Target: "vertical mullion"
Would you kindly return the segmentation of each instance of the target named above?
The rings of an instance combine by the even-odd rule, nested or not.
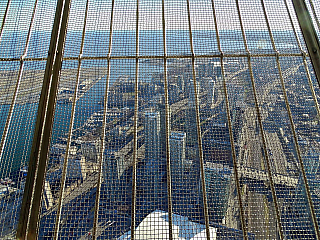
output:
[[[134,236],[135,231],[136,223],[135,224],[136,216],[136,192],[137,188],[136,184],[137,166],[137,146],[138,148],[137,142],[138,116],[139,100],[138,89],[138,85],[139,77],[138,79],[139,69],[139,0],[137,0],[136,9],[136,45],[135,68],[136,66],[135,73],[135,93],[134,120],[133,147],[133,162],[132,183],[132,196],[131,217],[131,240],[135,240],[135,234]]]
[[[300,27],[302,33],[308,50],[310,59],[314,69],[315,75],[317,79],[319,87],[320,87],[320,42],[311,18],[304,0],[292,0],[293,6],[299,23]]]
[[[306,59],[306,55],[304,53],[303,57],[303,61],[306,72],[309,85],[311,91],[315,106],[315,107],[317,111],[319,121],[320,119],[320,110],[319,105],[315,91],[313,85],[310,74]]]
[[[44,179],[47,162],[47,157],[52,130],[53,116],[58,83],[61,66],[65,37],[65,33],[68,21],[70,5],[70,0],[59,0],[57,3],[54,22],[51,34],[51,37],[43,83],[39,103],[30,158],[24,193],[22,201],[19,221],[17,229],[17,239],[36,239],[39,214]]]
[[[12,118],[13,112],[15,107],[16,99],[18,95],[20,85],[25,62],[24,60],[27,54],[29,42],[31,37],[31,33],[35,15],[37,6],[38,0],[36,0],[34,4],[34,6],[30,23],[27,35],[24,51],[20,58],[20,66],[16,83],[15,88],[11,102],[10,108],[8,114],[3,132],[3,133],[0,144],[0,162],[2,159],[2,157],[4,150],[5,145],[7,138],[8,133]],[[0,39],[1,41],[1,36],[2,30],[1,28]]]
[[[314,5],[312,0],[309,0],[310,5],[312,12],[314,16],[314,18],[318,27],[319,32],[320,30],[320,24],[319,20],[315,11]]]
[[[293,119],[287,95],[283,77],[280,63],[279,58],[278,52],[276,48],[272,32],[270,26],[263,0],[261,0],[261,4],[263,9],[264,15],[271,41],[273,49],[276,53],[277,54],[276,61],[279,74],[280,80],[281,85],[288,114],[292,131],[293,136],[296,150],[301,172],[302,173],[303,181],[305,186],[308,203],[312,220],[315,229],[316,238],[319,240],[320,236],[318,224],[315,214],[313,203],[311,197],[310,191],[307,179],[304,168],[303,160],[302,160],[300,148],[298,142],[297,136]]]
[[[109,38],[109,43],[107,59],[107,66],[106,85],[104,99],[104,109],[102,126],[101,141],[100,153],[98,161],[99,161],[98,176],[98,181],[96,194],[95,209],[94,217],[93,234],[93,240],[97,239],[97,228],[99,216],[99,209],[100,197],[102,177],[102,168],[104,159],[105,143],[106,128],[107,120],[108,97],[109,86],[110,76],[110,59],[112,48],[112,41],[113,27],[114,5],[115,0],[112,0],[111,13],[110,19]]]
[[[201,182],[202,188],[202,192],[204,211],[205,222],[206,232],[206,236],[207,240],[210,240],[209,219],[208,212],[207,199],[205,183],[204,163],[203,156],[202,145],[201,130],[200,123],[199,102],[197,88],[196,78],[195,71],[195,58],[193,44],[192,30],[191,23],[190,8],[190,4],[189,0],[187,0],[187,5],[188,23],[189,31],[190,45],[192,56],[192,71],[194,90],[194,96],[196,116],[197,134],[198,147],[199,153]]]
[[[164,62],[164,79],[165,101],[165,111],[166,117],[165,115],[166,138],[166,142],[167,174],[167,183],[168,205],[168,211],[169,235],[169,239],[171,240],[173,239],[172,224],[172,190],[171,169],[170,148],[170,143],[169,139],[170,133],[169,121],[170,111],[168,91],[167,72],[167,61],[166,38],[165,7],[164,0],[162,0],[162,24],[163,34]]]
[[[232,128],[232,125],[228,95],[226,83],[224,67],[223,58],[223,51],[222,51],[220,39],[218,27],[216,13],[214,4],[214,0],[211,0],[214,20],[218,49],[221,55],[220,60],[221,69],[223,80],[223,86],[225,98],[226,111],[228,123],[228,128],[229,134],[232,153],[233,164],[234,174],[236,185],[237,193],[239,204],[239,208],[243,238],[248,239],[247,231],[245,225],[244,213],[242,200],[241,195],[241,188],[239,179],[238,166],[237,160],[234,140]]]
[[[284,237],[281,222],[279,206],[274,184],[270,165],[270,161],[267,149],[265,136],[264,133],[261,115],[260,110],[255,84],[252,67],[251,56],[248,46],[244,29],[239,4],[239,0],[236,0],[236,4],[241,28],[242,36],[244,41],[245,47],[247,54],[248,65],[249,69],[251,82],[252,86],[254,99],[256,108],[259,127],[261,134],[263,148],[263,152],[265,157],[267,167],[268,177],[270,184],[271,191],[274,204],[276,213],[278,230],[280,239],[284,239]]]
[[[85,35],[87,18],[88,12],[89,0],[87,0],[86,5],[84,21],[82,36],[79,56],[78,57],[78,65],[76,81],[75,89],[73,97],[71,114],[69,128],[67,143],[65,156],[64,157],[64,164],[62,172],[60,189],[59,196],[57,213],[55,227],[54,235],[54,239],[58,239],[59,234],[60,222],[61,215],[63,203],[65,184],[67,173],[69,150],[71,143],[75,113],[77,99],[80,76],[81,66],[82,56],[84,44]]]
[[[318,101],[316,95],[311,78],[309,70],[306,59],[306,54],[303,50],[295,28],[293,22],[289,9],[288,5],[286,0],[283,0],[285,4],[286,9],[290,22],[292,28],[295,36],[296,41],[297,41],[300,52],[303,54],[303,61],[304,65],[307,75],[308,81],[310,88],[317,112],[319,120],[320,120],[320,110]]]
[[[2,23],[0,30],[0,42],[1,42],[3,31],[7,15],[8,11],[10,6],[11,0],[8,0],[5,11],[3,18]]]

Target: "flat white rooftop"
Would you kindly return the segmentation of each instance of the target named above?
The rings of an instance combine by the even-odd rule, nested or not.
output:
[[[135,239],[144,240],[149,240],[153,239],[156,240],[169,239],[169,230],[168,213],[160,210],[156,210],[149,214],[138,226],[135,231]],[[182,240],[197,240],[206,239],[206,232],[205,225],[189,221],[187,217],[181,216],[174,213],[172,218],[173,226],[173,239]],[[210,227],[210,239],[214,240],[217,239],[217,229],[213,227]],[[131,239],[131,230],[120,237],[118,240],[127,240]]]

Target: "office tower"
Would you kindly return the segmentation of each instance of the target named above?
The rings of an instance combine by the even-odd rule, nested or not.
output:
[[[162,158],[166,158],[166,133],[167,129],[166,129],[168,126],[168,132],[170,132],[171,126],[171,112],[169,107],[169,113],[166,113],[165,104],[163,103],[159,103],[157,107],[158,111],[159,109],[160,121],[160,143],[159,156]],[[166,123],[166,114],[168,114],[168,119],[169,121],[167,125]]]
[[[44,199],[43,204],[44,202],[44,206],[46,210],[50,209],[53,206],[54,202],[54,201],[52,193],[50,186],[50,183],[46,181],[45,182],[44,189],[44,193],[43,195]]]
[[[190,109],[194,109],[195,107],[195,89],[194,82],[191,78],[187,83],[187,88],[188,92],[187,90],[188,96],[188,105]],[[196,83],[197,95],[199,96],[200,91],[199,80],[196,80],[195,83]]]
[[[188,102],[188,108],[186,112],[185,122],[186,126],[186,144],[190,146],[196,146],[197,144],[197,133],[196,112],[196,108],[195,101],[196,103],[195,95],[195,91],[194,80],[190,79],[187,84]],[[199,97],[200,89],[198,84],[196,81],[197,87],[197,94]]]
[[[162,172],[161,168],[160,147],[160,133],[161,135],[160,126],[160,116],[159,112],[150,111],[146,111],[144,115],[144,126],[145,148],[145,170],[144,174],[147,181],[144,184],[145,190],[145,195],[148,200],[156,205],[160,195],[161,191],[161,180]]]
[[[311,147],[311,148],[307,150],[306,157],[304,163],[305,170],[308,175],[312,177],[316,177],[317,171],[318,173],[320,158],[319,153],[319,149],[317,148]],[[319,146],[317,143],[316,146]]]
[[[218,66],[214,66],[214,71],[215,75],[217,78],[221,78],[222,76],[222,69],[219,63],[216,65]]]
[[[145,146],[145,158],[147,163],[150,162],[154,162],[158,160],[159,159],[160,141],[160,116],[159,112],[146,111],[144,117],[144,126]]]
[[[175,81],[179,88],[179,91],[183,93],[185,92],[185,88],[184,77],[183,75],[178,75],[174,77],[174,81]]]
[[[185,157],[186,145],[186,134],[183,132],[178,132],[172,131],[170,137],[169,141],[170,143],[170,159],[171,165],[172,183],[172,187],[174,191],[179,191],[183,190],[183,187],[186,183],[184,174],[186,161]]]
[[[208,78],[207,89],[208,93],[207,91],[207,104],[211,107],[213,103],[214,105],[215,99],[215,82],[212,78]]]
[[[99,145],[100,141],[93,141],[89,142],[89,141],[81,144],[81,151],[83,156],[85,157],[86,161],[91,161],[96,162],[97,160],[97,154],[99,151],[98,152],[97,148]]]
[[[226,216],[227,207],[229,195],[230,191],[231,171],[227,165],[223,165],[208,163],[207,162],[204,169],[205,173],[205,177],[206,189],[207,197],[208,209],[210,213],[211,221],[216,222],[222,222],[224,217]]]
[[[76,181],[85,177],[86,173],[86,170],[85,165],[82,164],[81,158],[77,153],[77,149],[75,146],[68,151],[70,152],[67,163],[68,165],[66,171],[66,179],[70,181]],[[62,172],[63,168],[62,168],[65,161],[63,156],[60,160],[61,170]]]
[[[199,64],[197,68],[197,72],[199,77],[202,78],[206,76],[207,74],[207,70],[206,72],[207,68],[206,70],[207,67],[205,63],[201,63],[203,64]]]
[[[105,157],[105,159],[103,163],[103,172],[104,184],[105,188],[104,191],[107,195],[107,197],[110,201],[114,203],[118,200],[119,192],[119,184],[120,184],[119,180],[120,176],[119,175],[117,159],[115,157],[113,153],[106,152]]]

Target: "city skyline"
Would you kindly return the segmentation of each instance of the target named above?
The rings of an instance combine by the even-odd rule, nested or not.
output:
[[[130,239],[167,238],[196,239],[319,239],[320,199],[320,110],[319,106],[320,92],[316,55],[320,52],[319,46],[311,46],[318,51],[310,51],[310,40],[301,22],[301,14],[308,13],[305,19],[314,30],[313,42],[317,42],[319,8],[310,0],[238,0],[155,0],[123,1],[82,0],[76,1],[62,0],[9,0],[0,4],[0,141],[0,239]],[[297,2],[306,4],[304,13],[297,12]]]

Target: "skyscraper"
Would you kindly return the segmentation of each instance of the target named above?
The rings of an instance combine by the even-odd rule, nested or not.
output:
[[[120,176],[119,175],[117,159],[115,157],[113,153],[106,152],[105,157],[105,159],[103,163],[103,167],[104,187],[107,188],[103,190],[107,193],[107,197],[110,201],[114,203],[120,199],[118,199],[119,193],[119,180]]]
[[[216,85],[215,87],[215,82],[212,78],[208,78],[207,91],[207,104],[208,104],[210,108],[211,107],[213,103],[214,105],[215,99],[215,91]]]
[[[167,129],[165,128],[168,128],[168,132],[170,132],[171,126],[171,114],[170,109],[168,113],[166,113],[165,106],[165,104],[161,103],[159,103],[157,107],[158,111],[159,109],[160,119],[160,147],[159,151],[160,153],[159,155],[160,157],[165,159],[166,157],[166,133]],[[166,126],[166,114],[168,114],[169,123]]]
[[[160,126],[160,116],[159,112],[150,111],[146,111],[144,117],[144,126],[145,148],[145,170],[144,175],[147,180],[144,184],[145,193],[145,197],[148,198],[148,201],[157,205],[161,191],[161,178],[163,174],[161,167],[162,163],[160,155],[160,133],[161,135]]]
[[[182,191],[183,187],[186,183],[184,174],[186,162],[185,156],[186,146],[186,134],[183,132],[178,132],[172,131],[170,137],[169,142],[170,140],[170,156],[171,166],[172,182],[172,186],[174,191]]]
[[[145,156],[146,162],[151,164],[157,161],[158,162],[160,149],[159,150],[160,144],[160,116],[159,112],[147,111],[146,111],[144,115],[144,125],[145,147]]]
[[[217,164],[207,163],[205,166],[205,177],[208,208],[211,217],[213,222],[221,222],[226,215],[227,206],[230,190],[231,173],[230,169],[226,166]]]

